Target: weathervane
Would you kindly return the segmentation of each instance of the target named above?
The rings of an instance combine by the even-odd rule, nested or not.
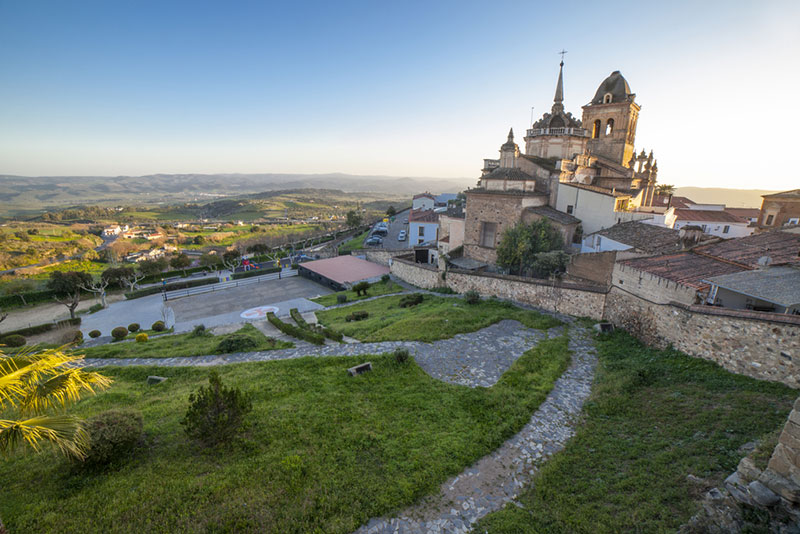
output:
[[[562,51],[561,51],[557,53],[561,55],[561,66],[563,66],[564,60],[563,62],[565,54],[569,52],[567,51],[562,48]]]

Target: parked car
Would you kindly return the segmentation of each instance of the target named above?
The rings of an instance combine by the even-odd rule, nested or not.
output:
[[[406,231],[404,230],[398,234],[398,241],[404,241],[406,238]]]
[[[379,245],[381,244],[383,240],[379,237],[375,235],[373,235],[365,241],[365,245],[372,246]]]

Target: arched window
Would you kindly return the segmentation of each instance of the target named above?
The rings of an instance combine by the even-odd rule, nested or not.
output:
[[[612,103],[613,97],[611,93],[606,93],[603,98],[603,104]]]
[[[594,126],[592,134],[592,138],[599,138],[600,136],[600,131],[602,127],[601,119],[600,121],[599,119],[594,122]]]
[[[605,135],[608,136],[612,134],[613,133],[614,125],[614,120],[610,118],[607,122],[606,127]]]

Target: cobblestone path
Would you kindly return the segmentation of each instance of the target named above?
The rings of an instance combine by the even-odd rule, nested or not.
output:
[[[504,320],[476,332],[456,335],[452,338],[431,343],[400,341],[368,343],[334,344],[319,346],[296,340],[296,348],[265,351],[191,357],[161,358],[129,358],[85,359],[86,366],[162,366],[167,367],[190,366],[212,366],[238,363],[281,360],[310,356],[350,356],[385,353],[401,347],[407,348],[417,363],[432,377],[451,383],[472,387],[493,385],[515,360],[546,336],[561,335],[562,327],[553,328],[548,332],[526,328],[515,320]]]
[[[439,494],[425,499],[393,518],[372,519],[355,534],[452,534],[469,532],[475,522],[488,513],[499,509],[515,498],[522,487],[529,483],[539,466],[551,456],[562,449],[574,433],[574,427],[583,405],[590,392],[596,364],[596,356],[588,330],[574,324],[570,329],[570,348],[572,352],[572,363],[568,369],[557,381],[552,391],[522,430],[496,450],[441,486]]]

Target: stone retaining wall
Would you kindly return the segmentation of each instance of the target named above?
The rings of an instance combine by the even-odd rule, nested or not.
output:
[[[713,361],[732,372],[760,379],[781,382],[795,388],[800,387],[800,317],[722,309],[702,306],[687,306],[676,304],[655,304],[614,287],[606,296],[605,319],[625,329],[648,344],[663,347],[671,344],[677,349],[690,355]]]
[[[406,259],[395,257],[392,262],[390,269],[392,274],[405,281],[418,287],[425,289],[430,289],[445,286],[437,267],[427,264],[418,264]]]
[[[451,269],[447,274],[446,285],[460,294],[472,289],[484,296],[495,296],[557,312],[602,320],[605,296],[604,289],[565,283],[555,285],[547,281],[506,275],[501,275]]]
[[[391,266],[392,274],[409,283],[427,289],[446,286],[461,294],[472,289],[484,296],[495,296],[557,312],[596,319],[605,319],[623,328],[646,343],[660,347],[671,345],[684,353],[716,362],[729,371],[759,379],[780,382],[794,388],[800,388],[800,317],[794,316],[702,306],[690,306],[678,303],[661,304],[649,301],[613,286],[608,292],[596,286],[562,283],[554,285],[548,281],[489,273],[450,269],[444,281],[434,266],[416,263],[397,256]]]

